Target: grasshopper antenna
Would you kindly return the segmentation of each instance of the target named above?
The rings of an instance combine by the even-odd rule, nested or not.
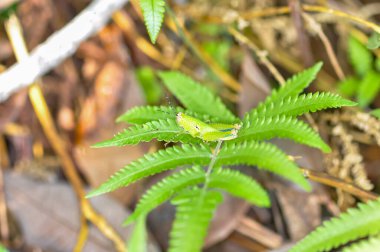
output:
[[[167,95],[166,94],[165,98],[167,105],[171,108],[172,114],[173,115],[177,116],[177,112],[175,108],[172,103],[172,99]]]

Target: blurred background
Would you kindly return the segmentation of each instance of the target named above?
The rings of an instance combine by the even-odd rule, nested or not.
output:
[[[380,124],[376,110],[380,105],[380,50],[375,48],[379,41],[380,2],[374,0],[336,1],[314,0],[249,0],[217,1],[185,0],[167,1],[176,17],[167,13],[161,32],[155,45],[149,41],[137,0],[132,0],[114,14],[106,26],[89,39],[81,43],[76,53],[45,75],[31,90],[22,89],[0,104],[0,236],[2,243],[11,251],[119,251],[130,235],[131,227],[122,227],[122,222],[134,207],[139,196],[163,174],[87,202],[83,197],[86,190],[98,186],[123,166],[147,153],[165,147],[157,142],[119,148],[90,149],[91,144],[108,139],[128,125],[114,123],[117,117],[132,107],[142,105],[175,105],[176,101],[163,87],[156,75],[157,71],[165,69],[179,70],[200,81],[220,95],[229,107],[240,116],[265,99],[269,92],[285,79],[321,60],[325,65],[310,90],[335,92],[359,102],[359,108],[319,113],[308,119],[334,150],[328,154],[286,141],[276,141],[288,154],[296,156],[299,165],[357,185],[363,189],[379,192]],[[268,209],[254,207],[234,198],[227,198],[216,215],[207,239],[205,251],[286,251],[289,245],[303,237],[323,221],[356,204],[356,198],[344,192],[315,183],[313,193],[305,193],[291,184],[275,178],[255,174],[271,193],[272,207]],[[22,38],[30,52],[68,23],[92,1],[82,0],[0,0],[1,23],[0,34],[0,71],[5,71],[17,61],[16,55],[24,50],[11,41],[18,38],[11,32],[22,29]],[[165,251],[174,210],[168,203],[149,215],[150,251]],[[254,175],[255,170],[239,167]],[[87,228],[90,236],[83,239]]]

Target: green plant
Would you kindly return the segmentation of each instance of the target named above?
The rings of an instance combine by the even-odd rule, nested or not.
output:
[[[165,0],[140,0],[140,5],[144,17],[145,25],[147,29],[152,43],[155,43],[163,22],[165,9]]]
[[[159,74],[165,85],[187,109],[154,106],[137,107],[126,112],[117,120],[135,124],[111,139],[95,145],[96,147],[113,146],[121,146],[151,141],[153,139],[166,142],[182,143],[151,154],[148,154],[124,167],[98,188],[89,193],[88,197],[94,196],[109,192],[128,185],[141,179],[164,171],[183,167],[180,171],[168,176],[148,190],[139,201],[133,214],[126,221],[126,225],[137,221],[135,232],[130,246],[138,246],[143,242],[144,220],[151,210],[174,196],[172,203],[178,208],[170,237],[170,251],[193,252],[200,251],[212,214],[222,199],[221,190],[261,207],[267,207],[271,204],[267,193],[254,179],[236,170],[230,169],[225,166],[244,164],[258,167],[288,179],[309,191],[310,186],[295,163],[289,159],[287,155],[273,144],[263,141],[277,137],[290,139],[303,144],[318,148],[325,152],[329,152],[330,148],[307,124],[296,118],[304,113],[313,112],[324,109],[355,105],[355,103],[330,93],[318,93],[300,94],[312,82],[323,64],[319,63],[309,69],[287,80],[286,84],[273,92],[265,101],[245,115],[242,120],[238,118],[222,103],[221,99],[205,87],[179,72],[163,72]],[[226,138],[225,133],[233,130],[235,135]],[[205,132],[217,133],[212,137],[205,137]],[[185,121],[180,121],[179,115],[187,115]]]
[[[289,251],[291,252],[306,252],[327,251],[345,244],[350,241],[352,241],[369,236],[369,239],[352,244],[342,250],[346,252],[361,251],[380,251],[380,200],[375,201],[371,201],[365,204],[361,204],[356,208],[350,209],[345,213],[341,214],[338,218],[334,218],[324,223],[324,224],[308,235]]]
[[[374,59],[372,52],[368,50],[365,46],[354,37],[352,35],[349,39],[348,48],[348,53],[351,64],[355,72],[355,75],[349,77],[343,81],[338,84],[338,89],[340,93],[347,97],[356,97],[357,101],[362,108],[364,108],[371,104],[376,97],[380,89],[380,58]]]

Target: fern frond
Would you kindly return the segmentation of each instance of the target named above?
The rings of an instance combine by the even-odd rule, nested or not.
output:
[[[91,197],[106,193],[128,185],[140,179],[166,170],[175,168],[178,166],[187,164],[200,165],[205,165],[209,163],[212,155],[210,150],[207,145],[201,144],[196,146],[184,144],[180,147],[176,146],[150,154],[148,154],[141,158],[131,163],[117,172],[107,181],[98,188],[89,193],[86,197]]]
[[[170,198],[176,193],[187,187],[204,183],[205,179],[205,173],[203,169],[198,166],[191,167],[193,168],[186,169],[165,178],[161,181],[153,186],[142,196],[133,213],[127,219],[124,223],[126,225],[130,224],[142,215],[145,215]],[[222,189],[234,196],[244,199],[253,204],[266,207],[270,205],[270,200],[265,190],[254,180],[248,176],[236,171],[224,168],[211,173],[208,186],[209,188]]]
[[[156,106],[138,106],[129,110],[125,113],[117,118],[116,122],[123,122],[135,124],[142,124],[147,123],[153,121],[169,119],[175,120],[177,113],[182,112],[188,115],[196,118],[205,122],[222,122],[222,119],[217,118],[206,114],[197,113],[189,110],[186,110],[181,107]]]
[[[163,21],[165,9],[165,1],[163,0],[140,0],[140,4],[144,18],[145,24],[147,28],[152,43],[155,43],[161,27]]]
[[[143,124],[152,121],[167,119],[167,118],[171,119],[175,119],[178,112],[184,112],[184,109],[180,107],[176,107],[174,108],[166,106],[138,106],[129,110],[117,118],[116,122],[123,122],[135,124]]]
[[[109,180],[104,183],[98,188],[90,192],[86,197],[91,197],[106,193],[128,185],[142,178],[170,169],[176,168],[177,166],[189,164],[196,165],[208,165],[212,155],[210,150],[207,145],[202,144],[194,146],[194,145],[183,144],[181,148],[176,146],[147,155],[133,162],[114,174]],[[308,191],[311,187],[304,178],[296,165],[288,159],[284,153],[274,145],[268,143],[250,142],[245,142],[234,144],[226,144],[221,150],[218,155],[217,160],[215,165],[219,166],[226,165],[235,165],[239,164],[256,165],[286,178],[296,183]]]
[[[220,168],[222,169],[217,169],[211,174],[208,186],[211,188],[220,189],[224,190],[233,196],[244,199],[252,204],[262,207],[270,207],[270,200],[268,195],[266,191],[254,180],[250,177],[238,171],[230,169],[224,168]]]
[[[232,123],[238,120],[233,114],[225,105],[218,96],[214,95],[209,89],[185,75],[179,72],[173,71],[169,71],[167,72],[161,72],[159,75],[168,89],[177,97],[186,108],[190,109],[195,112],[203,114],[207,114],[217,118],[221,118],[227,123]]]
[[[380,237],[378,236],[374,237],[372,237],[367,240],[361,241],[343,249],[342,252],[371,252],[380,251]]]
[[[149,122],[142,125],[137,125],[130,127],[119,133],[115,135],[112,139],[101,142],[92,146],[95,147],[102,147],[119,146],[132,145],[137,144],[141,142],[148,142],[156,138],[159,141],[171,142],[194,143],[200,143],[201,140],[193,137],[183,130],[177,123],[175,119],[167,119],[165,120],[161,120]]]
[[[148,214],[152,210],[167,200],[171,197],[176,193],[189,186],[196,185],[204,182],[205,178],[205,173],[203,169],[198,166],[194,166],[194,167],[180,171],[179,173],[175,173],[165,178],[161,181],[154,185],[142,196],[137,205],[134,211],[127,219],[124,223],[126,226],[136,220],[139,216]]]
[[[223,197],[219,192],[213,191],[204,191],[198,188],[181,194],[171,202],[177,207],[175,219],[170,233],[169,252],[200,252],[202,248],[209,224],[213,216],[213,213],[218,205],[222,202]]]
[[[257,165],[258,167],[272,172],[290,180],[304,188],[306,190],[310,190],[310,186],[306,179],[305,179],[295,163],[289,160],[287,156],[278,148],[274,144],[249,141],[245,141],[240,143],[226,143],[220,151],[215,164],[216,166],[238,164]]]
[[[265,103],[281,101],[287,97],[292,96],[299,95],[305,88],[309,86],[311,82],[315,79],[323,64],[322,62],[318,62],[313,66],[293,76],[289,79],[288,79],[284,85],[277,90],[272,91],[271,95],[265,100]]]
[[[347,212],[342,214],[338,217],[323,223],[323,225],[308,235],[289,251],[294,252],[302,252],[325,251],[337,247],[350,241],[370,235],[376,234],[380,232],[380,200],[367,202],[366,204],[359,204],[358,208],[349,209]]]
[[[130,238],[128,242],[128,251],[132,251],[131,252],[135,251],[142,252],[146,252],[147,250],[147,239],[146,220],[146,216],[142,215],[137,220]]]
[[[234,142],[246,140],[267,140],[278,137],[281,138],[287,138],[293,140],[302,144],[308,145],[312,147],[318,148],[325,152],[330,152],[331,150],[329,146],[324,142],[316,132],[305,123],[296,119],[292,117],[282,115],[278,115],[273,117],[260,117],[252,118],[252,121],[246,120],[242,127],[238,132],[238,137],[234,140]]]
[[[336,108],[344,106],[354,106],[357,104],[349,100],[345,99],[340,96],[336,94],[329,93],[323,92],[321,93],[317,92],[315,93],[303,94],[299,96],[295,96],[289,97],[279,102],[265,104],[261,104],[255,109],[250,112],[249,115],[251,118],[260,117],[272,117],[277,115],[298,116],[310,112],[314,112],[325,109],[330,108]]]

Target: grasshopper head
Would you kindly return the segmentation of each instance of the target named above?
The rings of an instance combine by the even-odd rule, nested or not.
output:
[[[182,122],[182,114],[184,113],[180,112],[178,114],[177,112],[176,119],[176,120],[178,124],[181,120]]]

